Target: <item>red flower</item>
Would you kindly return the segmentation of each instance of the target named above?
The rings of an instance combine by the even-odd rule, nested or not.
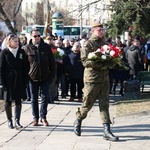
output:
[[[54,53],[58,52],[56,48],[52,48],[52,52]]]
[[[114,55],[111,56],[115,58],[116,58],[120,56],[121,54],[121,50],[118,48],[110,44],[108,46],[110,50],[110,51],[114,51]]]
[[[110,44],[108,45],[104,45],[99,48],[95,51],[94,52],[90,52],[88,55],[88,60],[94,61],[97,62],[108,62],[108,65],[105,64],[105,66],[103,66],[103,69],[112,68],[116,66],[117,64],[121,67],[125,69],[127,69],[127,68],[124,63],[122,59],[123,58],[122,54],[121,49]]]

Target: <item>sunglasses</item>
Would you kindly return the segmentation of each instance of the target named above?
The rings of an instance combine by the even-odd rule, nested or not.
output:
[[[35,37],[40,37],[42,35],[35,35],[32,37],[37,38]]]

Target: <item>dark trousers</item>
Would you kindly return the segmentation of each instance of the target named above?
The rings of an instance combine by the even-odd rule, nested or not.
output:
[[[71,78],[69,79],[70,81],[70,86],[71,98],[75,98],[76,96],[76,89],[77,91],[77,98],[82,98],[82,94],[83,82],[83,78],[73,79],[75,78]]]
[[[66,89],[66,94],[64,95],[68,96],[69,91],[70,87],[70,83],[68,75],[65,76]]]
[[[64,97],[65,97],[66,91],[66,87],[65,78],[65,74],[61,74],[59,78],[59,82],[61,87],[61,96]]]
[[[50,83],[49,81],[35,82],[31,82],[33,81],[29,82],[30,89],[31,95],[31,102],[32,112],[33,118],[34,120],[38,120],[39,118],[39,110],[38,97],[39,91],[40,89],[41,99],[40,115],[40,118],[45,119],[46,119],[47,112],[47,108],[49,99],[49,91]]]
[[[21,99],[14,100],[15,104],[16,105],[17,105],[21,106],[22,104],[22,103]],[[5,107],[12,106],[12,101],[5,101]]]
[[[28,99],[30,100],[31,98],[31,94],[29,84],[28,84],[26,88],[26,92],[27,98]]]

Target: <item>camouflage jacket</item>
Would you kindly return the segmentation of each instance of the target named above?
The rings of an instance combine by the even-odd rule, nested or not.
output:
[[[96,51],[96,50],[107,43],[103,42],[101,38],[94,36],[92,36],[84,45],[82,48],[81,53],[81,59],[82,63],[85,68],[84,73],[84,82],[98,83],[99,82],[108,82],[109,80],[109,74],[108,69],[104,70],[101,70],[101,67],[105,65],[105,62],[98,62],[92,61],[87,59],[89,53],[92,52]]]

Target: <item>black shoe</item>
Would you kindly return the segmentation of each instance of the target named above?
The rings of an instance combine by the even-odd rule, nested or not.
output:
[[[53,101],[60,101],[58,98]]]
[[[124,96],[124,94],[122,93],[119,94],[122,96]]]
[[[66,97],[67,96],[63,96],[61,97],[65,99]]]
[[[24,127],[20,124],[19,120],[15,120],[15,128],[18,129],[22,128]]]
[[[29,98],[27,98],[26,101],[31,101],[31,99]]]
[[[120,90],[119,95],[124,96],[123,92],[121,91]]]
[[[54,101],[49,101],[50,104],[54,104]]]
[[[5,106],[6,104],[5,109],[8,122],[8,128],[13,129],[14,127],[13,128],[12,115],[12,107],[10,105],[9,107],[6,101],[6,103]]]
[[[114,136],[110,130],[110,124],[108,123],[103,124],[104,126],[104,133],[103,138],[106,140],[113,141],[117,141],[120,139],[118,137]]]
[[[12,120],[8,120],[8,128],[13,129],[14,128],[13,125]]]
[[[21,113],[22,105],[16,105],[15,108],[15,128],[18,129],[23,128],[23,127],[20,123],[20,119]]]
[[[76,119],[74,123],[74,132],[77,136],[81,136],[81,126],[82,120]]]
[[[67,101],[73,102],[74,100],[74,98],[71,98]]]
[[[119,139],[119,138],[115,136],[110,132],[109,133],[105,133],[103,136],[103,137],[105,140],[114,141],[118,141]]]

